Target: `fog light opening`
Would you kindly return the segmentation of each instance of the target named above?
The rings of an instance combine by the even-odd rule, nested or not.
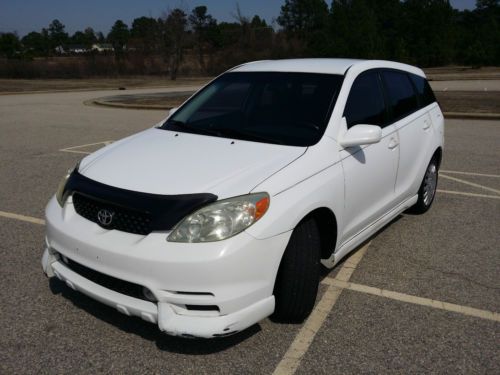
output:
[[[144,287],[143,288],[143,294],[146,299],[152,302],[157,302],[156,297],[154,295],[148,288]]]

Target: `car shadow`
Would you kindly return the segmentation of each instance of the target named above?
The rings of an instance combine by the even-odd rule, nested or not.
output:
[[[69,288],[66,284],[55,277],[49,280],[50,289],[53,294],[60,295],[70,301],[72,304],[93,316],[125,332],[139,336],[144,339],[154,342],[158,349],[175,353],[191,355],[208,354],[212,354],[220,352],[237,345],[253,336],[262,330],[260,325],[256,324],[243,331],[227,337],[222,337],[209,339],[174,337],[161,332],[155,324],[148,323],[137,317],[133,317],[127,316],[110,307],[92,299],[81,293]],[[334,268],[330,269],[323,267],[320,276],[320,281],[341,268],[347,259],[355,252],[367,243],[375,238],[388,227],[400,220],[404,216],[401,214],[388,223],[341,260]],[[283,323],[270,316],[271,320],[276,324]]]
[[[366,162],[366,158],[365,153],[362,147],[358,146],[353,146],[351,147],[347,147],[345,150],[360,163],[363,164],[367,163]]]
[[[261,331],[260,325],[256,324],[243,331],[230,336],[210,339],[192,338],[174,337],[161,332],[157,325],[146,322],[139,318],[127,316],[108,306],[94,300],[87,296],[68,287],[66,284],[55,277],[49,279],[49,285],[50,289],[53,294],[60,295],[68,300],[75,306],[83,310],[96,318],[114,326],[119,329],[127,333],[135,335],[155,343],[158,349],[175,353],[191,355],[208,354],[212,354],[223,351],[244,341]]]

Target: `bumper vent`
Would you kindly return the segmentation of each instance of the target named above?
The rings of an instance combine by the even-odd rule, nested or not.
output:
[[[79,215],[107,229],[114,229],[130,233],[144,235],[150,234],[152,230],[150,214],[134,211],[117,206],[107,204],[76,192],[73,196],[73,202],[75,210]],[[105,216],[99,213],[105,211]]]
[[[68,258],[64,258],[64,263],[70,270],[89,280],[106,288],[125,295],[142,300],[149,301],[144,295],[143,290],[143,286],[112,277],[101,273],[84,266]]]

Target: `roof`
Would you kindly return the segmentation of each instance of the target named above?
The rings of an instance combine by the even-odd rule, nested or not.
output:
[[[256,72],[261,71],[274,72],[305,72],[312,73],[335,74],[344,75],[348,69],[354,66],[367,69],[376,68],[391,68],[405,70],[416,74],[423,75],[423,72],[418,68],[408,65],[395,62],[378,60],[366,60],[327,58],[308,58],[304,59],[294,59],[272,60],[267,60],[251,62],[236,67],[230,71],[243,72]]]

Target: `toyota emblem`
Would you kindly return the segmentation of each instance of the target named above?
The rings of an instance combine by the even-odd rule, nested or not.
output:
[[[114,212],[107,209],[102,209],[98,212],[97,217],[97,218],[100,224],[101,224],[104,226],[109,226],[112,222],[114,214]]]

